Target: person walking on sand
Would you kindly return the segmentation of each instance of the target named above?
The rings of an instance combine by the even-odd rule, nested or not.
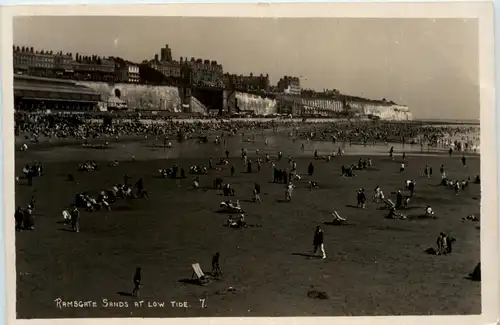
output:
[[[34,220],[32,207],[29,204],[27,208],[27,209],[24,210],[23,217],[23,226],[25,230],[34,230]]]
[[[444,165],[442,164],[440,168],[440,172],[441,176],[442,179],[446,178]]]
[[[20,231],[22,230],[23,218],[23,216],[24,218],[22,209],[19,205],[16,211],[14,216],[15,218],[15,229],[16,231]]]
[[[36,200],[34,195],[32,195],[30,202],[30,206],[31,206],[33,210],[35,207]]]
[[[314,172],[314,166],[311,161],[308,167],[308,174],[309,176],[313,176]]]
[[[260,186],[257,182],[256,184],[255,182],[253,192],[254,196],[253,201],[256,202],[262,203],[261,201],[260,194],[261,188],[260,190]]]
[[[323,260],[324,259],[326,259],[326,254],[324,246],[324,234],[322,229],[318,226],[317,225],[316,230],[314,235],[313,244],[314,248],[313,255],[317,255],[316,254],[319,248],[321,251]]]
[[[222,276],[222,272],[220,268],[219,263],[220,255],[218,251],[213,257],[212,260],[212,276]]]
[[[76,206],[75,204],[71,212],[71,221],[72,231],[77,232],[79,232],[79,226],[80,214]]]
[[[141,268],[137,266],[136,271],[133,280],[134,284],[134,288],[132,292],[132,296],[137,297],[141,283],[142,278],[141,275]]]

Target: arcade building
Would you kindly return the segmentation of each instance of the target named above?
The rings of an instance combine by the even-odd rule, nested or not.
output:
[[[63,111],[88,112],[97,110],[101,97],[99,93],[87,87],[79,85],[72,81],[67,80],[53,79],[20,75],[14,75],[14,106],[16,111],[27,111],[31,112],[40,111]]]

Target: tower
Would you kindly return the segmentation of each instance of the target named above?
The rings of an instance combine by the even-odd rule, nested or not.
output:
[[[172,60],[172,56],[171,49],[170,49],[168,44],[166,44],[164,48],[162,48],[160,52],[161,56],[160,58],[162,62],[171,62]]]

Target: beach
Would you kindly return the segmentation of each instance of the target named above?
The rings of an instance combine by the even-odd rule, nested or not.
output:
[[[267,148],[261,135],[254,143],[239,136],[228,139],[231,152],[228,166],[215,165],[218,158],[224,155],[224,148],[211,142],[200,144],[193,139],[182,143],[173,142],[171,149],[151,146],[158,141],[152,138],[128,142],[110,143],[112,149],[84,149],[79,146],[56,146],[16,152],[16,175],[20,175],[25,163],[36,160],[44,162],[45,175],[34,179],[33,186],[27,186],[24,179],[16,187],[16,205],[26,205],[32,195],[36,196],[36,230],[16,233],[17,266],[17,310],[19,318],[126,317],[282,316],[401,315],[481,313],[481,283],[464,279],[480,259],[480,224],[461,220],[465,215],[473,214],[479,217],[480,185],[472,184],[457,197],[451,189],[440,186],[439,165],[445,165],[450,179],[473,179],[479,172],[479,155],[468,155],[467,168],[463,167],[458,154],[449,158],[445,150],[434,153],[419,153],[420,146],[407,150],[406,171],[400,173],[401,151],[397,148],[394,161],[389,158],[387,144],[371,148],[344,144],[345,155],[333,158],[330,162],[311,158],[316,148],[321,156],[340,146],[319,141],[294,141],[285,135],[269,139]],[[85,190],[93,195],[122,181],[125,173],[133,179],[143,178],[150,198],[118,201],[110,211],[81,212],[81,233],[73,233],[62,222],[61,211],[73,203],[76,194]],[[283,184],[272,184],[272,168],[263,162],[261,170],[247,173],[239,154],[240,147],[247,148],[250,159],[269,153],[279,169],[288,166],[287,156],[291,155],[297,163],[302,180],[294,182],[296,188],[292,202],[284,201]],[[409,209],[403,210],[410,220],[390,220],[385,218],[388,212],[379,204],[371,203],[371,191],[378,184],[393,201],[397,189],[403,189],[406,179],[416,179],[417,187]],[[239,229],[224,227],[228,214],[219,213],[219,203],[226,199],[211,187],[216,176],[232,184],[244,210],[248,224],[262,226]],[[188,174],[185,180],[169,180],[159,177],[159,170],[177,164],[187,170],[193,165],[208,166],[208,157],[213,157],[214,169],[199,177],[201,189],[194,190],[192,184],[195,175]],[[193,285],[191,264],[199,263],[205,273],[211,271],[211,255],[220,251],[223,277],[206,286]],[[134,298],[126,295],[132,288],[131,273],[138,265],[144,269],[140,300],[165,303],[164,307],[134,308]],[[458,239],[450,256],[427,255],[424,250],[435,245],[436,237],[443,230]],[[324,228],[327,260],[311,257],[313,231],[318,224]],[[357,172],[354,179],[341,177],[340,168],[371,157],[374,166]],[[58,308],[55,302],[58,298],[65,301],[94,301],[97,307],[79,308]],[[356,209],[356,190],[365,187],[369,199],[367,209]],[[354,226],[344,227],[327,225],[334,209]],[[95,160],[101,168],[94,172],[77,172],[78,164],[86,160]],[[262,186],[262,204],[251,202],[252,185],[256,182]],[[427,205],[432,205],[438,219],[419,219]],[[435,174],[430,180],[422,176],[427,163],[434,168]],[[102,303],[103,299],[122,303],[123,307],[110,307]],[[169,305],[171,301],[186,302],[189,307],[174,308]],[[324,292],[326,299],[310,298],[312,291]],[[307,176],[307,166],[312,161],[315,167],[314,176]],[[320,186],[311,190],[307,186],[309,180],[317,181]],[[235,164],[236,176],[230,177],[229,166]],[[107,166],[110,160],[119,160],[118,167]],[[276,155],[278,150],[283,152],[284,158],[278,162]],[[67,181],[67,174],[74,174],[75,181]],[[208,305],[201,309],[200,298]],[[299,149],[302,142],[306,144],[304,152]]]

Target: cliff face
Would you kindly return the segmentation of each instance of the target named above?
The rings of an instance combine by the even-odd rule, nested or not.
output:
[[[372,115],[380,117],[380,119],[385,120],[404,121],[413,119],[411,112],[407,106],[392,104],[384,104],[363,104],[362,112],[366,115]]]
[[[109,100],[118,97],[126,103],[130,109],[141,108],[148,110],[164,110],[174,112],[181,112],[182,110],[181,99],[177,87],[139,85],[129,84],[116,84],[112,85],[100,82],[77,82],[77,84],[91,88],[97,91],[101,94],[101,100],[106,104]]]
[[[247,111],[252,111],[256,114],[274,114],[278,112],[278,108],[277,101],[273,99],[266,98],[262,98],[261,96],[239,92],[236,92],[235,95],[236,100],[236,104],[240,110]]]
[[[117,97],[127,103],[128,107],[132,109],[139,108],[150,110],[164,110],[172,112],[182,112],[182,107],[181,100],[178,88],[166,86],[156,86],[125,84],[116,84],[112,85],[100,82],[77,82],[77,84],[91,88],[97,91],[101,94],[102,106],[105,107],[108,102]],[[223,105],[234,112],[237,105],[241,111],[252,111],[256,114],[263,115],[278,113],[278,104],[277,100],[241,92],[235,92],[231,94],[227,93],[226,101]],[[362,102],[348,102],[349,106],[358,112],[366,115],[371,114],[379,117],[383,120],[412,120],[412,114],[407,106],[395,105],[387,104],[383,103],[377,104]],[[339,112],[343,110],[343,104],[341,100],[335,99],[315,99],[301,98],[301,105],[307,108],[316,108]],[[207,113],[206,107],[197,98],[191,97],[191,111],[198,113]]]

